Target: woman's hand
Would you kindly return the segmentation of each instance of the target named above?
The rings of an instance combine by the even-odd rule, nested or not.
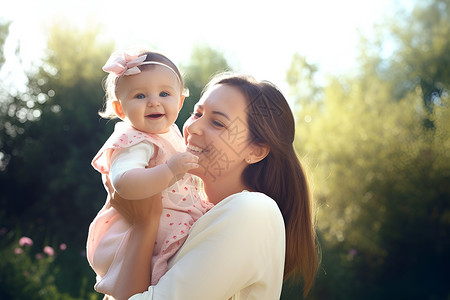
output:
[[[118,193],[114,192],[111,200],[110,201],[111,205],[118,210],[121,215],[131,224],[139,224],[143,223],[150,222],[155,219],[159,221],[162,211],[161,193],[158,193],[148,198],[140,200],[128,200],[121,197]]]
[[[162,209],[161,192],[155,195],[146,199],[140,200],[128,200],[124,199],[117,193],[113,193],[113,197],[110,201],[112,206],[118,210],[133,226],[129,239],[127,247],[127,251],[112,296],[117,300],[127,299],[135,294],[145,292],[150,285],[151,281],[151,267],[152,255],[158,229]]]

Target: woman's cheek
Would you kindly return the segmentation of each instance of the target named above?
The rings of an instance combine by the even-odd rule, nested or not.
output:
[[[187,119],[183,126],[183,134],[185,142],[186,145],[187,143],[187,139],[189,135],[188,130],[187,132],[187,128],[192,122],[191,117],[188,119]]]

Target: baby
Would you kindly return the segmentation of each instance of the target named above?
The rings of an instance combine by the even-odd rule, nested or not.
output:
[[[113,54],[102,70],[110,73],[105,81],[106,101],[106,110],[100,115],[106,118],[118,117],[124,121],[116,123],[115,130],[94,158],[92,162],[93,167],[101,173],[108,193],[108,197],[104,206],[90,225],[87,246],[87,259],[97,275],[96,290],[107,295],[114,295],[114,288],[126,253],[127,243],[133,221],[131,217],[119,212],[111,202],[113,193],[117,193],[125,201],[142,200],[161,193],[163,210],[152,257],[152,268],[151,283],[156,284],[168,268],[167,263],[168,259],[173,256],[185,240],[190,228],[196,220],[211,208],[212,204],[201,199],[199,192],[199,180],[185,172],[198,167],[198,158],[185,150],[185,144],[179,129],[174,123],[182,106],[185,97],[182,77],[177,67],[166,57],[158,53],[147,51],[135,54],[131,53]],[[159,201],[154,197],[145,201]]]

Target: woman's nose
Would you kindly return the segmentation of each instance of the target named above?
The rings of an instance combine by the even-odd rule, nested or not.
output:
[[[191,117],[186,122],[184,126],[184,130],[183,130],[186,137],[186,133],[190,135],[194,134],[198,135],[201,134],[201,118],[193,119],[195,118]]]

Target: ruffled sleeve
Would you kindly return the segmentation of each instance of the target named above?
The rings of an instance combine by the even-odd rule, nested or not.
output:
[[[160,150],[165,151],[164,145],[156,138],[151,134],[145,133],[138,130],[134,128],[130,125],[124,122],[118,122],[115,126],[114,132],[112,134],[105,143],[95,156],[91,163],[94,168],[98,171],[103,174],[108,174],[110,171],[111,161],[111,157],[114,150],[119,149],[128,148],[138,144],[145,141],[155,146]]]

